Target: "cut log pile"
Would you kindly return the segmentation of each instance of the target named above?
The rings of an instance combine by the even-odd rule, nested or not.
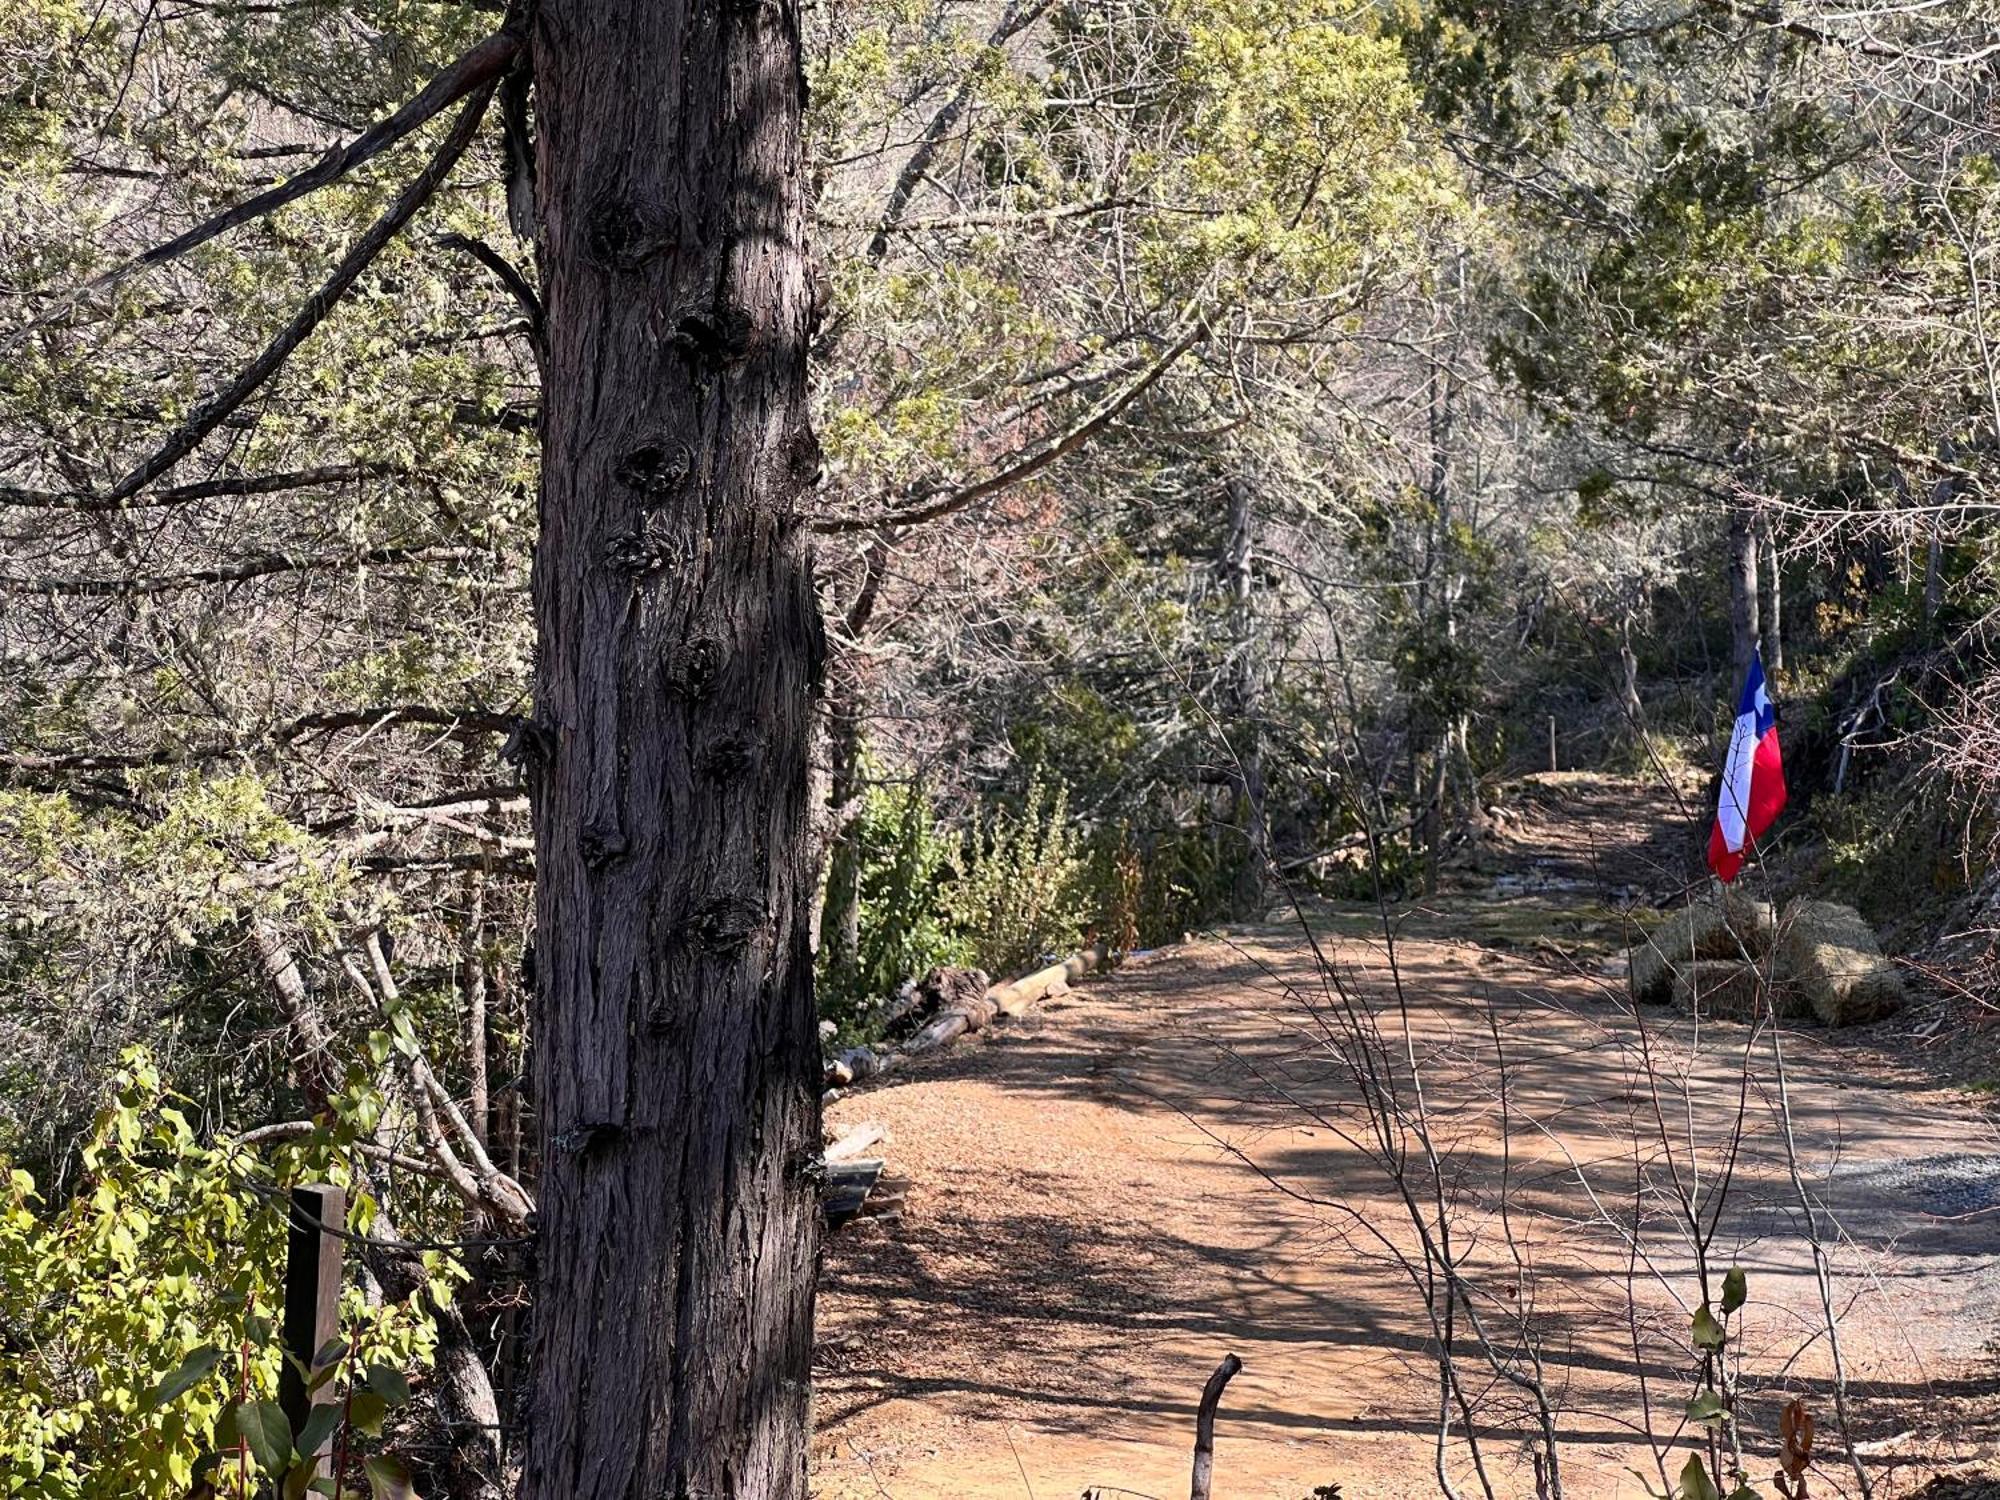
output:
[[[1702,1015],[1747,1020],[1767,1013],[1780,1018],[1816,1019],[1831,1027],[1863,1024],[1893,1013],[1904,1001],[1902,973],[1881,950],[1872,929],[1852,906],[1795,898],[1779,912],[1770,904],[1727,889],[1722,895],[1682,907],[1632,949],[1629,973],[1632,993],[1638,1003],[1671,1004]]]
[[[823,1158],[826,1167],[820,1195],[830,1230],[859,1217],[899,1217],[910,1189],[910,1179],[886,1173],[884,1158],[862,1154],[887,1142],[888,1134],[885,1126],[870,1122],[850,1127],[824,1146]]]
[[[1003,1017],[1018,1018],[1046,1000],[1060,995],[1105,963],[1109,951],[1100,944],[1013,980],[993,984],[983,970],[939,966],[899,994],[890,1009],[889,1030],[905,1039],[882,1048],[858,1047],[836,1052],[826,1063],[825,1087],[836,1090],[890,1071],[899,1057],[923,1055],[943,1048]]]

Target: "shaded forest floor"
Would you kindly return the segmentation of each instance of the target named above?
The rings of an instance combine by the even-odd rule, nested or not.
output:
[[[1391,1175],[1369,1150],[1350,1069],[1327,1039],[1353,1014],[1420,1059],[1460,1253],[1493,1329],[1533,1329],[1559,1416],[1569,1496],[1635,1495],[1685,1458],[1641,1441],[1647,1403],[1668,1436],[1694,1387],[1685,1339],[1697,1272],[1671,1202],[1674,1179],[1717,1193],[1729,1141],[1740,1136],[1710,1259],[1747,1270],[1750,1298],[1739,1344],[1749,1475],[1769,1493],[1779,1406],[1802,1396],[1834,1447],[1830,1365],[1803,1216],[1784,1151],[1769,1034],[1627,1009],[1615,971],[1632,896],[1662,900],[1685,879],[1672,807],[1625,782],[1560,776],[1527,783],[1459,890],[1390,917],[1356,907],[1316,909],[1310,928],[1341,984],[1329,983],[1300,922],[1242,928],[1157,953],[833,1106],[832,1121],[887,1124],[890,1168],[915,1182],[903,1217],[844,1229],[828,1243],[817,1356],[816,1489],[826,1499],[1185,1494],[1195,1400],[1224,1352],[1244,1359],[1218,1424],[1217,1495],[1233,1500],[1300,1500],[1335,1482],[1345,1500],[1432,1494],[1438,1387],[1430,1325],[1402,1264],[1414,1240]],[[2000,1145],[1975,1098],[1925,1074],[1901,1017],[1858,1032],[1787,1031],[1782,1038],[1797,1159],[1829,1244],[1856,1430],[1882,1494],[1911,1492],[1940,1468],[1985,1456],[1999,1399],[1988,1341],[2000,1322]],[[1532,1414],[1476,1372],[1484,1453],[1501,1495],[1534,1493],[1523,1448]],[[1852,1493],[1853,1475],[1826,1463],[1813,1493]]]

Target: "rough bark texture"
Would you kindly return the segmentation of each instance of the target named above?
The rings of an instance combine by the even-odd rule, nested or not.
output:
[[[819,1132],[805,856],[808,731],[824,647],[799,504],[819,465],[806,414],[805,359],[813,312],[805,238],[797,0],[540,0],[533,33],[547,329],[540,540],[536,558],[537,726],[524,748],[535,762],[538,896],[535,1070],[542,1162],[530,1447],[522,1494],[533,1500],[804,1500]]]

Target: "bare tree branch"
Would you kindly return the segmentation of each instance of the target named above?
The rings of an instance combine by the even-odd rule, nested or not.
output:
[[[433,563],[464,562],[491,558],[493,554],[478,548],[423,546],[391,546],[363,550],[305,554],[271,553],[224,566],[175,574],[124,577],[79,577],[48,579],[0,577],[0,592],[45,597],[126,597],[173,592],[207,585],[244,582],[279,574],[335,568],[353,568],[410,562]]]
[[[1053,442],[985,479],[951,491],[927,503],[866,516],[826,518],[812,523],[812,530],[821,534],[837,534],[916,524],[948,515],[1034,476],[1087,443],[1155,385],[1188,351],[1209,337],[1208,325],[1202,321],[1168,349],[1141,378]]]
[[[226,210],[169,241],[148,250],[91,283],[98,287],[114,282],[136,270],[172,260],[230,230],[328,186],[405,138],[457,101],[494,84],[519,51],[520,39],[504,30],[480,42],[459,57],[397,111],[344,146],[332,148],[312,166],[276,186]]]
[[[326,282],[305,303],[284,330],[225,388],[210,397],[150,456],[134,468],[108,494],[113,505],[130,499],[171,469],[281,368],[286,360],[314,330],[369,265],[431,197],[473,139],[494,87],[491,76],[475,90],[447,137],[422,170],[348,252]]]
[[[1779,4],[1751,5],[1732,0],[1697,0],[1706,9],[1743,21],[1751,22],[1815,44],[1849,50],[1873,58],[1922,63],[1944,68],[1971,68],[1986,65],[2000,50],[2000,40],[1991,40],[1967,52],[1941,55],[1906,49],[1867,35],[1851,35],[1821,27],[1785,14]]]
[[[196,763],[244,754],[261,742],[284,748],[307,735],[407,724],[438,728],[449,733],[511,734],[520,724],[517,716],[484,709],[404,704],[370,706],[303,716],[269,730],[193,745],[169,746],[141,752],[91,751],[64,753],[0,752],[0,772],[82,774]]]
[[[254,475],[227,476],[159,489],[143,497],[121,502],[83,492],[54,491],[0,486],[0,505],[92,513],[113,512],[137,506],[164,507],[220,497],[274,494],[343,484],[366,478],[397,477],[408,472],[400,466],[383,463],[357,463]]]
[[[541,300],[523,272],[485,240],[454,232],[438,236],[436,243],[443,247],[458,250],[470,256],[493,274],[520,306],[528,322],[531,340],[539,363],[544,347],[544,312]]]

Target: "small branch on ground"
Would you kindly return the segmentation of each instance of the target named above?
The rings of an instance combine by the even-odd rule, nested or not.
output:
[[[1225,1387],[1242,1368],[1242,1361],[1233,1353],[1225,1356],[1206,1383],[1199,1403],[1192,1473],[1191,1500],[1210,1500],[1213,1464],[1214,1426],[1217,1409]]]

